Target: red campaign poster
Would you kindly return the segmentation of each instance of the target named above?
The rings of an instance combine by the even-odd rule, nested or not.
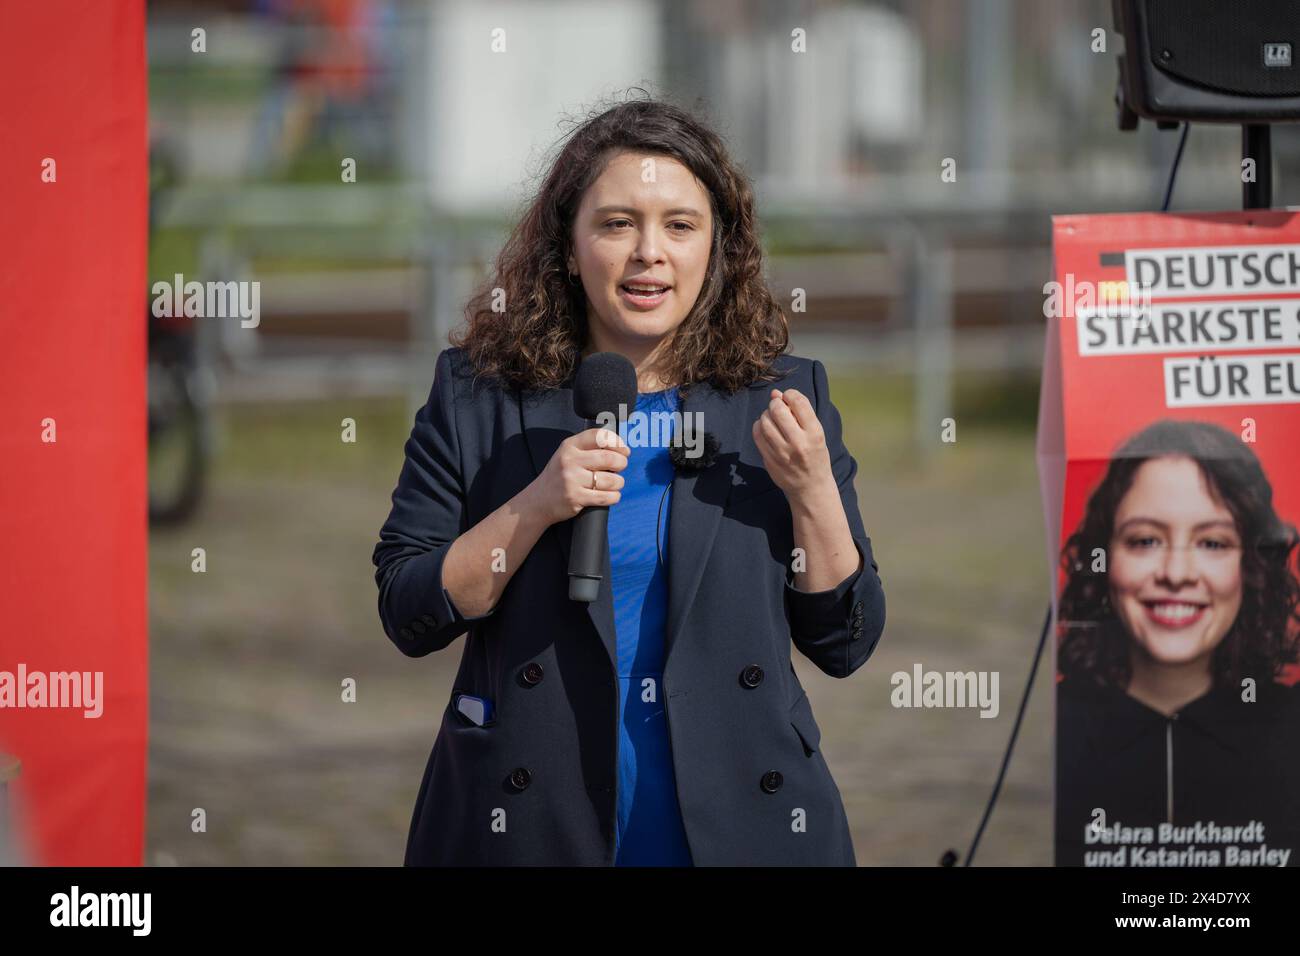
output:
[[[0,588],[0,863],[67,866],[128,866],[142,863],[145,806],[147,703],[146,333],[147,101],[144,2],[38,1],[5,4],[0,34],[0,95],[4,102],[4,132],[0,160],[0,374],[4,399],[0,427]]]
[[[1054,216],[1055,277],[1045,289],[1049,325],[1039,417],[1038,457],[1053,579],[1056,634],[1055,850],[1058,866],[1300,866],[1300,691],[1296,661],[1298,583],[1295,526],[1300,518],[1300,221],[1290,210],[1238,213]]]

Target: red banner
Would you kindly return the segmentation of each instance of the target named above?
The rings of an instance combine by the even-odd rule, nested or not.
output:
[[[1300,596],[1294,526],[1300,511],[1300,220],[1288,211],[1234,213],[1067,216],[1054,218],[1055,281],[1045,291],[1049,330],[1040,412],[1039,461],[1056,593],[1057,649],[1056,847],[1058,864],[1098,866],[1300,866],[1300,693],[1294,657]]]
[[[5,400],[0,422],[0,574],[4,619],[0,627],[0,752],[18,760],[17,777],[8,781],[9,819],[3,825],[20,863],[43,865],[138,865],[142,862],[147,732],[146,316],[147,110],[144,3],[43,1],[6,4],[0,36],[0,73],[5,123],[0,159],[0,376]]]

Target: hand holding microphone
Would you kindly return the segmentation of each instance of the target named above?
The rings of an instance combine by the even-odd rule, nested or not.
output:
[[[597,597],[607,549],[607,506],[619,502],[624,480],[618,472],[626,468],[631,450],[615,430],[591,427],[564,439],[539,474],[519,495],[458,537],[452,544],[442,566],[442,585],[457,608],[466,616],[483,615],[496,606],[510,578],[547,527],[570,519],[574,520],[570,575],[570,598],[594,602]],[[636,375],[629,361],[616,355],[626,368],[614,378],[630,375],[630,399],[620,392],[612,408],[617,415],[619,401],[636,402]],[[508,555],[504,572],[483,574],[481,570],[496,560],[496,550],[504,546]],[[597,418],[596,414],[583,412],[575,395],[575,404],[583,418]],[[585,379],[580,369],[578,385]],[[588,369],[590,358],[581,367]]]
[[[590,422],[599,421],[611,427],[615,437],[618,425],[636,405],[638,394],[637,374],[633,364],[625,357],[613,351],[592,354],[584,359],[577,372],[573,391],[574,409],[577,415]],[[584,498],[566,499],[566,504],[577,504],[596,495],[611,495],[613,500],[606,503],[592,503],[582,507],[573,521],[569,569],[569,596],[571,600],[590,603],[598,598],[605,565],[608,561],[608,505],[622,497],[617,490],[602,491],[602,471],[592,468],[589,474],[595,487],[581,490]],[[617,451],[606,448],[598,452],[606,463],[616,462]],[[621,467],[625,467],[630,451],[620,439],[615,439],[624,451]],[[619,489],[623,484],[622,477],[616,475]],[[595,450],[581,449],[588,452],[588,461]]]
[[[589,507],[606,507],[620,501],[624,479],[618,472],[626,468],[630,450],[617,433],[599,426],[580,432],[563,441],[533,484],[534,503],[550,525],[573,518]]]

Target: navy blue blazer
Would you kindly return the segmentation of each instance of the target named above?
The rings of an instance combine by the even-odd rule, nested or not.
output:
[[[405,855],[405,865],[613,865],[615,847],[618,721],[617,648],[608,559],[599,599],[590,605],[569,600],[567,577],[572,521],[554,524],[542,535],[488,614],[465,618],[441,585],[441,564],[452,541],[534,481],[564,439],[588,426],[573,410],[572,379],[561,389],[508,389],[493,377],[475,377],[461,348],[441,351],[428,401],[416,415],[390,512],[374,549],[379,615],[388,638],[407,656],[422,657],[468,635],[415,803]],[[703,413],[702,427],[719,439],[719,454],[708,468],[674,477],[667,538],[668,602],[662,693],[684,826],[694,865],[856,865],[843,801],[820,749],[820,730],[791,662],[791,644],[828,676],[848,677],[870,657],[884,629],[885,599],[854,491],[856,462],[842,443],[841,418],[831,402],[822,363],[784,354],[775,361],[783,377],[774,387],[799,389],[815,405],[862,568],[833,589],[809,594],[792,588],[793,524],[787,496],[769,477],[752,437],[752,425],[766,408],[773,383],[757,383],[731,394],[702,382],[691,387],[679,410]],[[496,707],[491,721],[479,727],[452,707],[458,693],[490,698]]]

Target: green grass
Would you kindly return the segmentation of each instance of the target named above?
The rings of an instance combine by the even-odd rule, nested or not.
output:
[[[230,405],[223,407],[217,423],[222,448],[217,477],[241,480],[334,481],[363,481],[379,474],[394,482],[403,460],[403,447],[413,423],[404,397],[388,397]],[[355,442],[342,441],[344,418],[355,420]]]
[[[160,229],[150,237],[148,256],[148,274],[150,287],[157,281],[172,282],[175,275],[179,273],[187,277],[196,276],[198,271],[198,255],[199,235],[197,231],[177,229]]]

